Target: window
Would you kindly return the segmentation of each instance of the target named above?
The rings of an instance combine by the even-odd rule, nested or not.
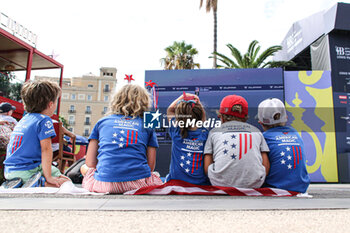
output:
[[[78,97],[79,100],[84,100],[85,98],[85,94],[79,94]]]
[[[62,99],[68,99],[69,98],[69,94],[67,93],[63,93],[62,95]]]
[[[90,125],[91,124],[90,119],[90,117],[85,117],[85,121],[84,124],[86,125]]]
[[[105,84],[105,86],[103,90],[105,92],[110,92],[110,88],[109,84]]]
[[[68,131],[69,130],[71,132],[75,131],[74,130],[74,128],[73,127],[69,127]]]
[[[90,106],[86,106],[85,114],[86,113],[87,114],[91,114],[91,107]]]
[[[93,88],[93,85],[92,84],[88,84],[88,88]]]
[[[84,136],[89,136],[89,129],[87,128],[85,129],[84,130]]]
[[[106,103],[109,99],[109,96],[104,96],[104,100]]]
[[[87,95],[87,100],[90,101],[92,100],[92,95]]]
[[[70,115],[68,119],[68,124],[71,126],[75,124],[75,117],[76,116]]]
[[[75,105],[70,105],[70,110],[75,110]]]
[[[76,99],[76,94],[71,94],[71,99],[74,100]]]
[[[104,107],[104,110],[102,111],[107,112],[108,108],[109,107]]]

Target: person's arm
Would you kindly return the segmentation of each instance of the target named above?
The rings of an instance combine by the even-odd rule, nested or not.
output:
[[[147,149],[147,161],[149,166],[151,170],[151,172],[153,172],[155,168],[156,162],[156,149],[157,148],[148,146]]]
[[[96,168],[97,163],[98,147],[98,140],[94,139],[91,139],[88,146],[88,151],[87,151],[85,164],[90,168]]]
[[[57,177],[52,177],[51,172],[51,167],[53,154],[52,149],[51,139],[50,137],[40,141],[41,148],[42,166],[43,173],[47,183],[48,183],[57,187],[61,186],[60,185],[60,183]]]
[[[207,176],[208,174],[208,169],[209,165],[213,163],[213,155],[211,154],[205,154],[204,157],[204,171]]]
[[[62,126],[63,131],[64,135],[66,135],[70,137],[71,141],[72,143],[73,141],[72,140],[77,137],[76,136],[76,135],[68,130],[64,127]]]
[[[167,110],[167,117],[169,122],[174,116],[175,118],[175,108],[179,100],[180,101],[182,98],[183,100],[183,95],[181,95],[170,104]]]
[[[266,175],[268,175],[270,168],[270,164],[269,159],[267,153],[268,152],[261,152],[262,159],[262,163],[265,168],[266,172]]]

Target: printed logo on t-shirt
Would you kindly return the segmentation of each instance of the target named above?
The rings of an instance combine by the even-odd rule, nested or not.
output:
[[[301,164],[302,158],[302,151],[300,146],[288,146],[280,152],[281,159],[280,162],[281,167],[282,166],[286,166],[287,169],[296,169],[297,165]]]
[[[53,127],[53,123],[49,120],[45,123],[45,126],[49,129]]]
[[[224,136],[222,140],[222,145],[224,146],[224,150],[223,151],[225,155],[229,155],[233,160],[236,160],[238,156],[238,160],[241,160],[244,155],[247,154],[250,149],[252,149],[253,140],[252,139],[252,134],[250,133],[224,133]]]
[[[179,164],[187,173],[191,173],[192,174],[202,166],[203,156],[203,150],[201,150],[204,146],[204,142],[201,140],[197,140],[198,138],[189,139],[185,138],[182,142],[185,147],[181,148],[182,154],[180,157],[180,164]]]
[[[111,138],[112,138],[112,144],[115,144],[119,147],[117,148],[122,148],[127,147],[132,144],[137,144],[138,136],[138,130],[136,129],[130,129],[118,128],[120,129],[116,129]]]

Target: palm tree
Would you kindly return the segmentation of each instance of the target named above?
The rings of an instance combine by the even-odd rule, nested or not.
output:
[[[214,48],[213,52],[214,56],[213,63],[213,68],[216,69],[217,67],[217,61],[216,57],[217,47],[217,8],[218,0],[206,0],[206,11],[207,13],[213,10],[214,22]],[[201,8],[203,4],[203,0],[200,0],[200,8]]]
[[[225,64],[223,65],[218,65],[218,67],[229,68],[272,68],[279,67],[292,66],[296,64],[291,61],[270,61],[266,62],[266,59],[273,55],[283,47],[279,46],[272,46],[265,50],[258,56],[261,47],[258,45],[258,41],[255,40],[250,43],[247,53],[242,56],[238,49],[230,44],[226,45],[230,50],[234,60],[218,52],[214,53],[219,57],[218,60]],[[209,57],[212,58],[214,57]]]
[[[194,63],[194,56],[198,53],[197,49],[193,48],[191,44],[187,44],[183,41],[181,42],[177,42],[175,41],[172,45],[165,48],[166,53],[167,51],[167,55],[166,57],[161,59],[162,64],[164,65],[164,69],[167,70],[188,69],[193,69],[196,67],[200,68],[200,65],[198,63]]]

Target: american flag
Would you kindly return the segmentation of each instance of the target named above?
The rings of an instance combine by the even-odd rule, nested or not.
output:
[[[225,155],[230,155],[232,159],[236,159],[238,155],[238,159],[241,160],[243,156],[243,155],[247,154],[250,149],[252,149],[252,145],[253,143],[252,138],[252,134],[250,133],[224,133],[224,137],[222,142],[224,146],[224,151],[223,151]]]
[[[275,196],[277,197],[296,196],[300,193],[281,189],[273,188],[255,188],[257,189],[249,188],[243,188],[229,187],[215,186],[199,185],[191,184],[181,180],[171,180],[163,185],[159,185],[144,187],[126,192],[124,195],[140,195],[144,194],[153,195],[212,195],[219,195],[242,196]]]
[[[121,148],[127,147],[132,144],[137,144],[138,136],[138,131],[134,129],[133,129],[119,128],[121,129],[116,129],[116,130],[112,135],[112,142],[113,144],[117,144],[118,147]]]
[[[287,165],[285,166],[289,169],[296,169],[297,165],[302,162],[302,151],[300,146],[288,146],[284,149],[286,150],[281,151],[280,156],[281,154],[281,159],[280,161],[281,165]]]
[[[15,152],[21,145],[21,144],[23,137],[24,136],[16,135],[15,136],[10,150],[11,152],[11,154]]]

